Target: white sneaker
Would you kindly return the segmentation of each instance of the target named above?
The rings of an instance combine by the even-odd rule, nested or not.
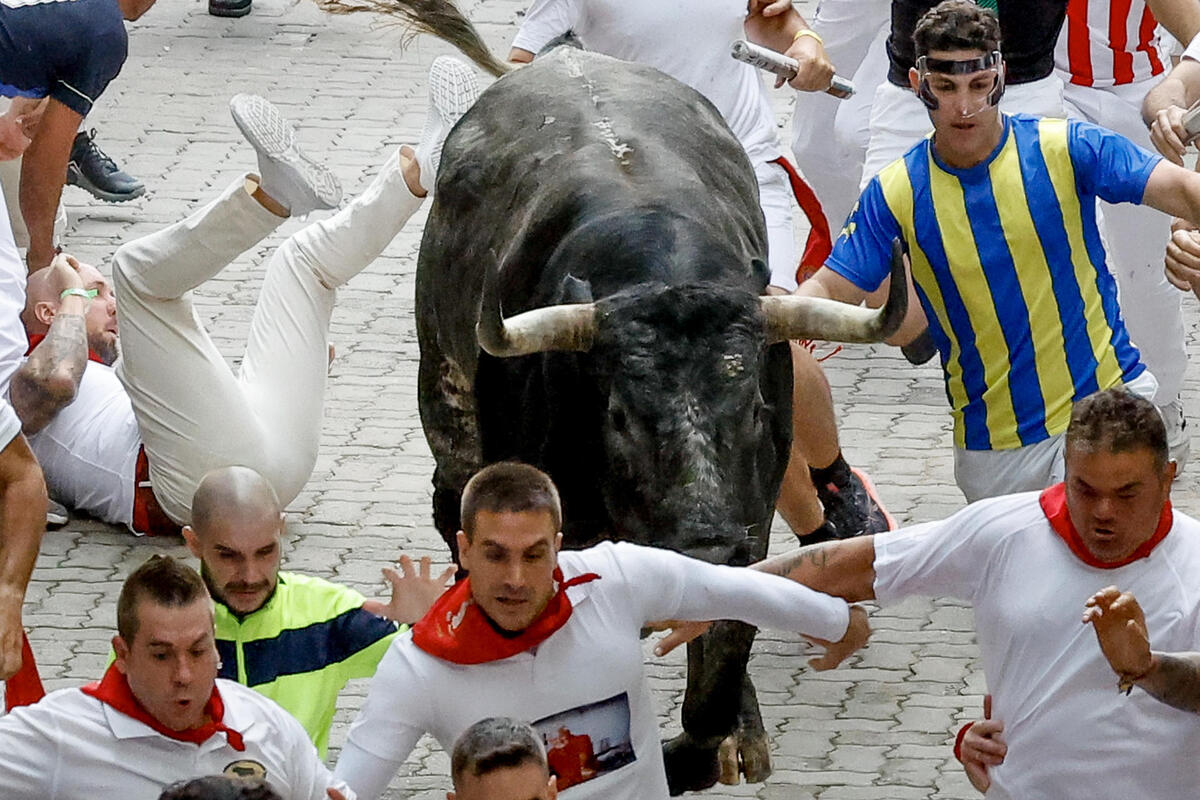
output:
[[[272,103],[257,95],[239,94],[230,99],[230,110],[236,125],[256,152],[261,186],[264,192],[288,208],[292,216],[302,216],[315,210],[337,208],[342,196],[340,183],[330,170],[312,160],[301,151],[296,140],[293,126]]]
[[[1184,467],[1190,456],[1190,433],[1187,429],[1187,423],[1181,398],[1178,396],[1166,404],[1158,407],[1165,424],[1170,459],[1177,463],[1177,474],[1182,473]]]
[[[481,92],[476,74],[464,61],[448,56],[438,56],[431,65],[429,75],[429,107],[420,141],[415,149],[416,157],[420,172],[420,183],[427,192],[433,193],[444,142],[450,131],[467,110],[475,103]]]

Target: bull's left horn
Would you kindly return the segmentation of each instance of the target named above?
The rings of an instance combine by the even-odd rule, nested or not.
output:
[[[768,344],[793,339],[820,339],[829,341],[851,343],[870,343],[884,340],[898,330],[906,314],[908,297],[903,245],[898,238],[893,240],[889,295],[885,305],[878,309],[871,309],[827,299],[781,295],[762,296],[760,300],[765,322]]]
[[[595,306],[591,303],[557,305],[530,310],[508,319],[504,319],[498,289],[498,268],[494,263],[486,271],[478,321],[476,325],[477,341],[484,351],[495,357],[511,357],[550,351],[588,351],[592,346],[595,323]]]

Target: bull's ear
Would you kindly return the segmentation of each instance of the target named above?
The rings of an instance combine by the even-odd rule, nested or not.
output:
[[[594,302],[590,282],[577,278],[567,273],[563,280],[562,289],[562,303],[567,304],[577,304]]]
[[[754,258],[751,262],[751,272],[756,284],[763,290],[769,283],[771,277],[770,270],[767,264],[762,259]]]

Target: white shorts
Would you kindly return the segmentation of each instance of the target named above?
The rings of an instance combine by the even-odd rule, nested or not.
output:
[[[968,450],[955,447],[955,481],[969,503],[989,497],[1043,489],[1062,481],[1066,475],[1063,457],[1065,433],[1061,433],[1040,442],[1019,448],[1002,450]],[[1147,369],[1135,379],[1124,385],[1126,389],[1148,400],[1152,400],[1158,387],[1157,381]]]

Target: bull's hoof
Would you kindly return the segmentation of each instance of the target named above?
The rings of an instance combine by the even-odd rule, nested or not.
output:
[[[721,742],[718,752],[718,758],[720,767],[719,782],[725,785],[739,785],[741,769],[738,751],[738,743],[736,735],[730,735]]]
[[[769,750],[769,743],[764,732],[749,732],[743,731],[728,737],[721,742],[718,753],[718,758],[720,767],[719,782],[726,785],[738,785],[743,775],[747,783],[761,783],[769,777],[772,771]]]
[[[760,783],[764,781],[771,775],[772,771],[768,740],[765,731],[759,731],[752,732],[743,731],[738,734],[741,769],[747,783]]]
[[[721,775],[717,747],[700,747],[685,733],[679,735],[663,744],[663,758],[670,794],[676,796],[688,791],[699,791],[707,789],[716,784]]]

